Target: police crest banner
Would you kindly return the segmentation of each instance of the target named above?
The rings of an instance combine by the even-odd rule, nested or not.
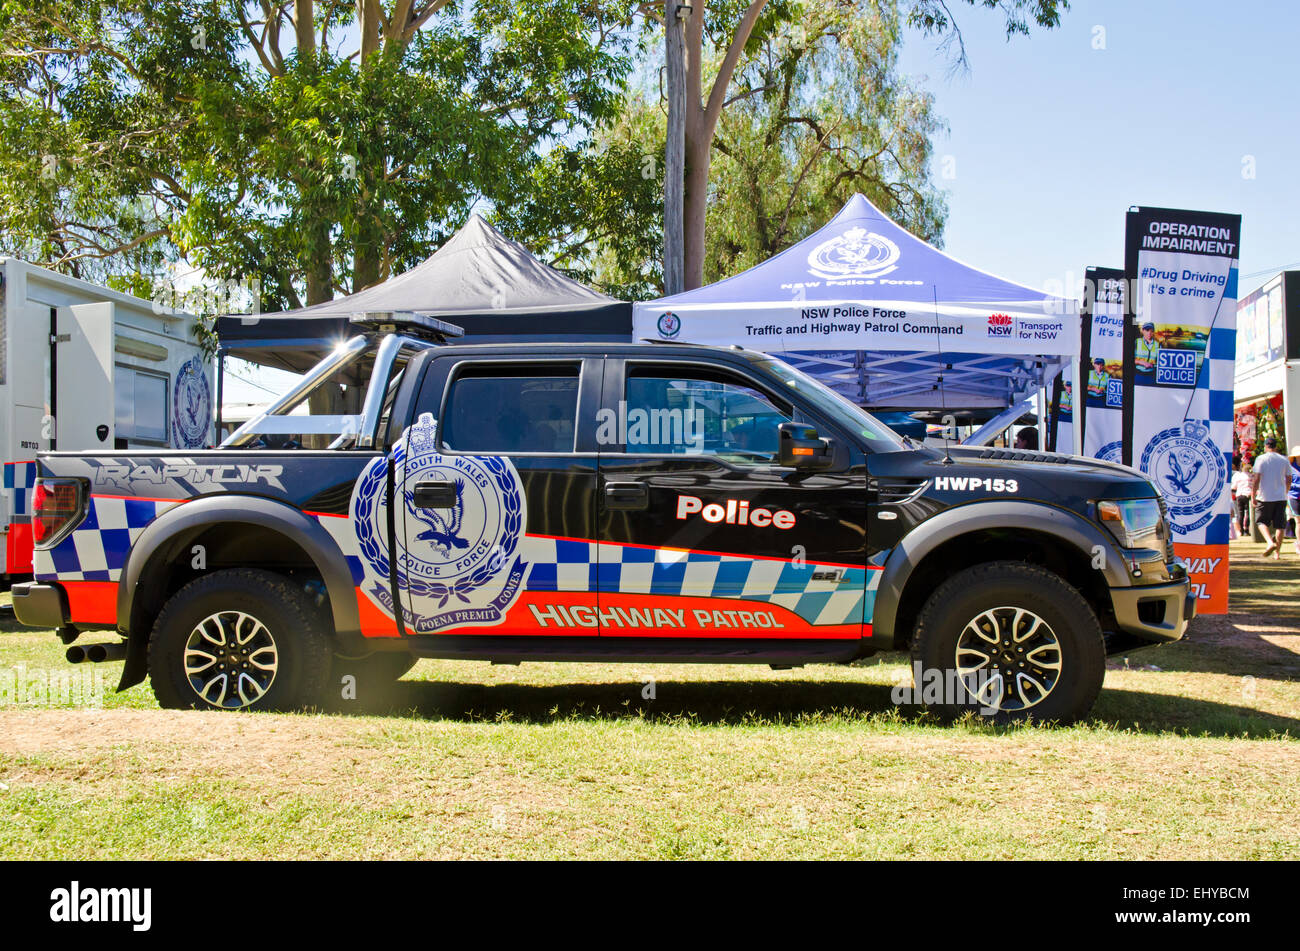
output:
[[[1080,398],[1083,433],[1082,450],[1084,455],[1106,461],[1119,462],[1122,454],[1123,423],[1122,419],[1124,354],[1124,271],[1119,268],[1091,268],[1086,269],[1085,309],[1089,319],[1081,356],[1081,375],[1085,382]]]
[[[1240,216],[1155,208],[1135,208],[1127,215],[1125,269],[1130,294],[1126,306],[1123,395],[1123,462],[1141,469],[1159,488],[1168,506],[1176,553],[1187,562],[1200,614],[1222,614],[1227,612],[1231,460]]]

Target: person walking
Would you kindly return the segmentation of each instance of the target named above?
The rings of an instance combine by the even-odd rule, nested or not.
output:
[[[1254,461],[1255,481],[1253,495],[1256,505],[1256,521],[1261,527],[1269,543],[1263,553],[1264,558],[1271,554],[1279,561],[1286,523],[1286,506],[1291,484],[1291,466],[1287,459],[1277,451],[1277,439],[1271,436],[1265,440],[1266,452]]]
[[[1300,556],[1300,445],[1294,445],[1290,447],[1288,459],[1291,469],[1291,476],[1288,497],[1288,506],[1290,518],[1294,521],[1294,545],[1296,552]]]
[[[1250,475],[1251,465],[1249,458],[1243,458],[1231,477],[1230,488],[1235,508],[1234,517],[1240,536],[1245,538],[1249,531],[1249,510],[1252,480]]]

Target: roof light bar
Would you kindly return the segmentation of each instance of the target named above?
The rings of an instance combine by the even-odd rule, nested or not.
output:
[[[349,318],[349,322],[360,329],[382,333],[403,333],[408,335],[433,339],[438,342],[444,342],[449,338],[463,337],[465,333],[463,328],[426,314],[396,311],[375,311],[355,314]]]

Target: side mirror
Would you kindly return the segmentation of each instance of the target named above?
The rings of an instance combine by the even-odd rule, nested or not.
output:
[[[833,461],[833,453],[828,439],[819,438],[815,429],[804,424],[788,422],[780,424],[779,433],[778,465],[802,469],[820,469],[829,467]]]

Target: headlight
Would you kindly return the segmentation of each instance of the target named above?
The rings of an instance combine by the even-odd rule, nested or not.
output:
[[[1098,502],[1097,509],[1099,518],[1124,549],[1148,549],[1163,553],[1165,549],[1165,531],[1158,499],[1145,499]]]

